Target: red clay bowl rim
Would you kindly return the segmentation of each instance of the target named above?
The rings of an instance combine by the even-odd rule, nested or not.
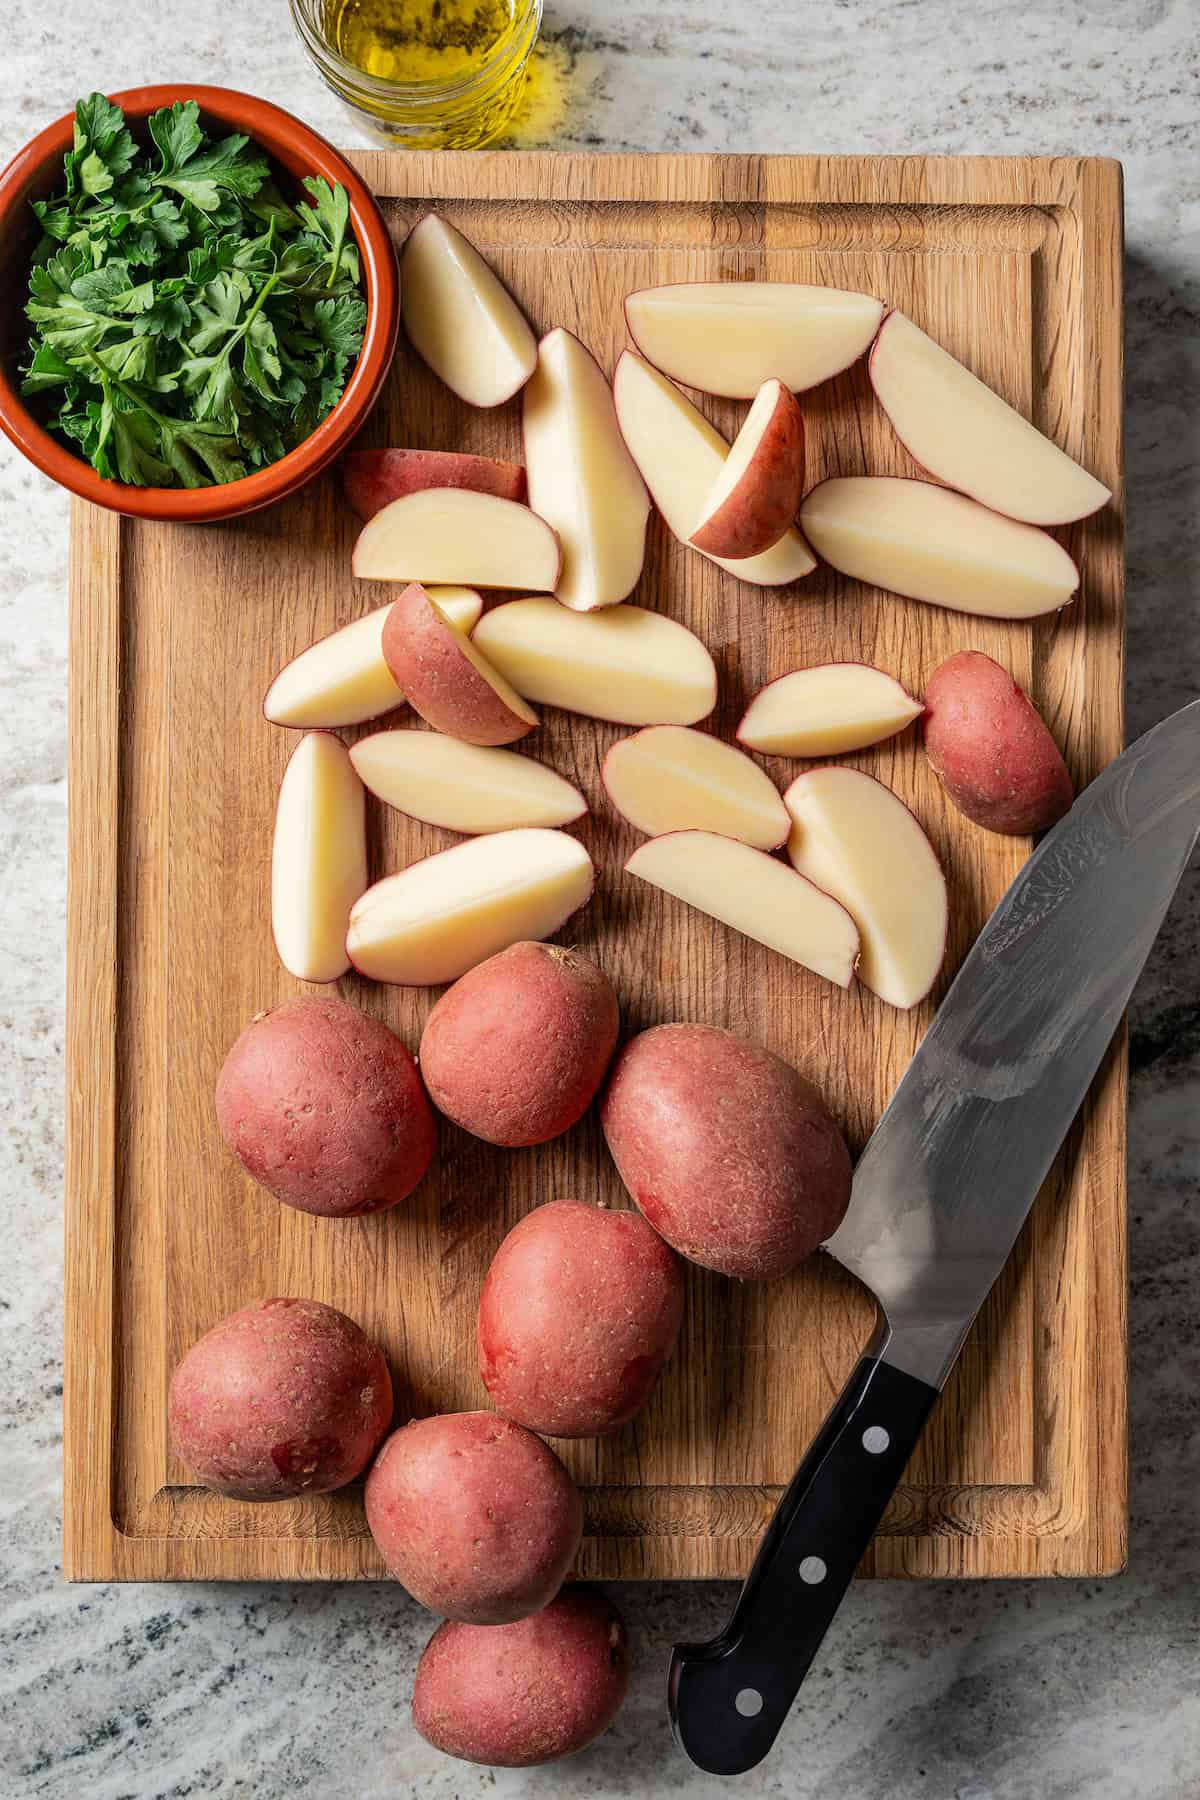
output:
[[[233,482],[197,489],[142,487],[102,478],[87,462],[67,449],[35,420],[0,365],[0,428],[24,455],[47,475],[78,496],[128,516],[199,522],[231,517],[263,507],[297,490],[325,468],[361,426],[388,373],[399,330],[399,283],[397,261],[384,217],[364,180],[326,139],[281,107],[241,91],[213,86],[169,83],[118,91],[109,97],[136,119],[175,101],[195,99],[202,111],[251,136],[278,160],[284,150],[311,165],[311,172],[342,183],[348,191],[352,224],[362,258],[368,309],[363,345],[344,392],[332,411],[300,445],[270,466]],[[61,159],[73,140],[73,111],[45,128],[0,172],[0,231],[25,199],[29,181],[53,158]]]

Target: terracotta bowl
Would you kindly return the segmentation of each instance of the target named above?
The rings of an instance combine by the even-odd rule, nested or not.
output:
[[[0,292],[6,297],[0,319],[0,428],[38,468],[75,494],[125,515],[191,522],[220,520],[259,509],[297,490],[323,470],[357,433],[380,390],[395,350],[399,320],[399,280],[395,253],[384,218],[361,176],[319,135],[280,107],[237,91],[215,87],[167,84],[116,92],[110,98],[124,110],[135,136],[145,137],[144,122],[150,113],[173,102],[195,98],[209,130],[245,132],[269,155],[286,182],[316,173],[348,191],[352,229],[360,251],[368,312],[363,345],[339,402],[303,443],[274,464],[234,482],[197,489],[140,487],[102,478],[92,466],[44,428],[20,394],[20,362],[25,359],[31,329],[22,309],[28,292],[28,267],[39,232],[29,203],[62,187],[62,161],[73,140],[73,113],[50,125],[17,154],[0,176]]]

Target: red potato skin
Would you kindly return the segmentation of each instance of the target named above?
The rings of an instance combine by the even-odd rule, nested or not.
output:
[[[394,603],[383,626],[382,649],[385,662],[415,711],[436,729],[466,742],[481,745],[505,745],[524,737],[535,727],[512,711],[463,654],[454,632],[440,619],[423,586],[411,582]]]
[[[350,451],[342,459],[341,468],[344,496],[363,523],[393,500],[426,488],[466,488],[522,503],[526,500],[526,480],[524,467],[509,462],[455,452],[401,448]]]
[[[569,1586],[544,1610],[507,1627],[480,1627],[447,1621],[433,1634],[418,1664],[412,1704],[415,1728],[432,1746],[455,1758],[496,1767],[530,1767],[573,1754],[591,1742],[613,1722],[628,1689],[630,1658],[624,1622],[603,1593],[593,1587]]]
[[[1025,693],[1006,670],[982,653],[964,650],[942,663],[927,683],[925,696],[924,743],[929,762],[953,804],[969,819],[993,833],[1028,836],[1046,830],[1067,812],[1075,799],[1072,780],[1051,732]]]
[[[491,1626],[514,1622],[546,1606],[559,1590],[577,1554],[583,1527],[583,1502],[572,1478],[550,1448],[530,1432],[489,1412],[469,1412],[414,1421],[393,1434],[380,1451],[365,1485],[367,1523],[390,1572],[421,1605],[446,1618]]]
[[[347,1315],[310,1299],[271,1298],[257,1301],[224,1319],[194,1344],[175,1368],[169,1391],[168,1424],[172,1451],[214,1492],[246,1501],[267,1502],[330,1491],[352,1481],[365,1467],[390,1421],[394,1401],[385,1356]]]
[[[817,1089],[786,1062],[761,1047],[724,1030],[703,1025],[667,1024],[646,1030],[627,1045],[618,1060],[602,1103],[601,1119],[608,1146],[625,1186],[649,1222],[681,1255],[702,1266],[743,1279],[772,1279],[788,1273],[832,1234],[842,1220],[850,1197],[851,1164],[844,1138]]]
[[[707,554],[733,559],[752,557],[772,547],[794,523],[802,497],[805,465],[805,441],[803,419],[797,399],[786,386],[781,386],[778,402],[743,477],[718,508],[692,535],[691,544]]]
[[[556,1201],[540,1206],[518,1223],[499,1247],[483,1284],[478,1315],[479,1367],[496,1410],[536,1431],[571,1438],[605,1434],[628,1422],[648,1400],[673,1349],[682,1317],[684,1293],[681,1267],[670,1249],[638,1213],[606,1210],[578,1201]]]
[[[216,1089],[216,1114],[223,1138],[248,1174],[282,1202],[305,1212],[337,1218],[376,1212],[398,1204],[412,1192],[427,1171],[436,1143],[436,1125],[413,1058],[399,1038],[384,1025],[336,996],[302,996],[255,1018],[235,1042],[221,1070]]]
[[[616,1048],[620,1010],[611,983],[597,964],[566,947],[523,941],[481,963],[458,980],[436,1003],[426,1022],[419,1053],[422,1074],[434,1106],[460,1126],[485,1141],[509,1148],[549,1142],[574,1125],[592,1103]]]

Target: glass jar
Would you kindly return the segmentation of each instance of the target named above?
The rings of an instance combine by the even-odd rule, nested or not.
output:
[[[349,61],[330,40],[331,0],[289,0],[293,23],[309,55],[327,84],[375,135],[394,147],[475,149],[498,137],[510,120],[524,87],[528,60],[540,30],[544,0],[504,0],[508,19],[493,42],[480,53],[479,59],[452,75],[404,82],[369,72]],[[396,0],[398,10],[414,0]]]

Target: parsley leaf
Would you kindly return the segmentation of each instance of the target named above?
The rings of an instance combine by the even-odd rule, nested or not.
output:
[[[321,177],[306,177],[303,184],[313,198],[314,204],[300,203],[297,210],[312,232],[329,244],[328,258],[329,266],[327,285],[332,286],[339,273],[343,247],[349,222],[349,201],[346,190],[339,184],[335,189]]]
[[[73,147],[65,159],[67,193],[101,194],[112,188],[115,177],[129,169],[136,154],[136,145],[125,126],[123,113],[100,93],[95,92],[76,105]]]
[[[366,304],[356,296],[344,295],[337,298],[318,301],[313,308],[313,328],[318,340],[343,361],[356,353],[361,344],[366,320]]]
[[[199,124],[199,107],[195,101],[175,103],[154,113],[148,121],[149,131],[160,153],[159,174],[171,174],[201,149],[204,139]]]

